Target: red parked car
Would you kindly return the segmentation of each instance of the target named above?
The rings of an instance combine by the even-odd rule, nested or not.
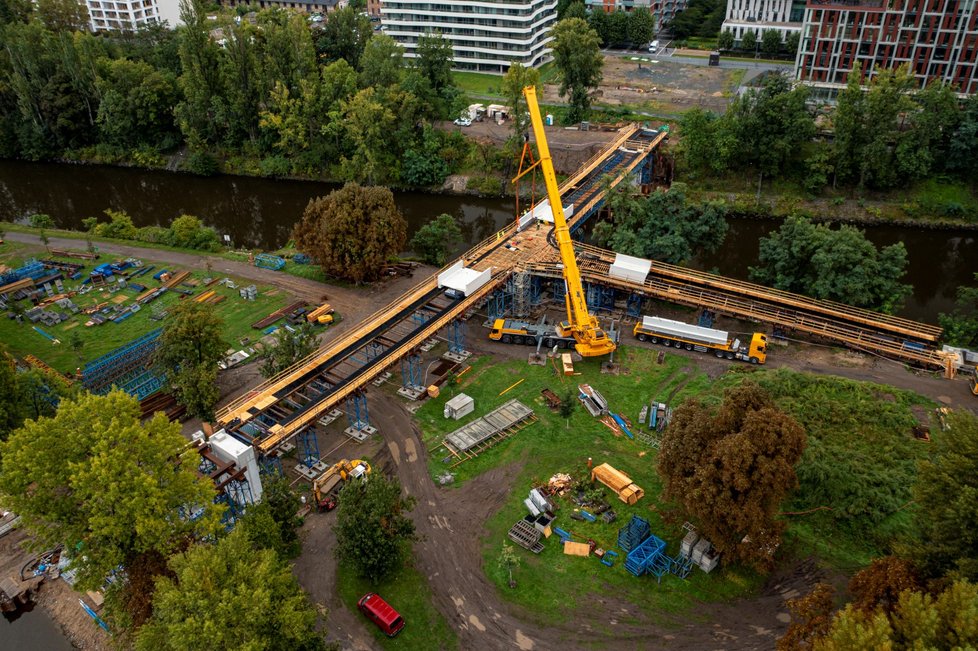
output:
[[[381,597],[375,593],[368,593],[359,600],[357,607],[389,637],[394,637],[403,629],[405,622],[401,615]]]

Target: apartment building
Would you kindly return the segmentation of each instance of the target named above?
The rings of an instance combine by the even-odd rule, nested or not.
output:
[[[602,10],[609,13],[619,10],[630,11],[635,8],[642,7],[648,8],[655,18],[656,31],[660,29],[671,21],[677,13],[686,9],[689,0],[585,0],[586,6],[592,11]]]
[[[92,31],[133,31],[144,25],[161,21],[160,10],[156,0],[86,0],[86,4],[89,14]]]
[[[515,60],[528,67],[537,67],[552,59],[549,43],[552,39],[549,32],[556,20],[556,0],[384,0],[381,4],[381,18],[384,31],[403,46],[407,57],[414,58],[419,37],[425,34],[439,33],[453,44],[455,69],[504,74]]]
[[[735,42],[739,44],[745,33],[749,31],[754,32],[759,41],[763,31],[773,29],[780,32],[783,40],[792,32],[801,33],[805,11],[805,0],[728,0],[724,21],[721,30],[729,30],[734,33]]]
[[[879,70],[907,65],[922,87],[935,80],[955,85],[961,94],[978,93],[978,17],[975,0],[807,0],[802,37],[795,65],[796,79],[812,86],[817,97],[832,99],[847,83],[849,71],[859,61],[865,81]]]

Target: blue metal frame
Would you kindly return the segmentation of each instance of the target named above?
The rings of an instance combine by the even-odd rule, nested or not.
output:
[[[423,380],[421,366],[421,357],[413,353],[402,358],[401,361],[402,386],[406,389],[410,389],[421,388]]]
[[[465,323],[459,319],[455,319],[448,324],[448,347],[450,352],[455,353],[462,353],[465,349]]]
[[[366,395],[360,391],[355,391],[346,402],[346,412],[351,427],[355,429],[363,429],[369,426],[369,413],[367,403]]]
[[[320,461],[320,455],[316,430],[312,427],[308,427],[299,432],[298,439],[301,447],[300,456],[300,462],[310,468]]]

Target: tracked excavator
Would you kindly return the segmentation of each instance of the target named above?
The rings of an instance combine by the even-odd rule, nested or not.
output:
[[[366,461],[358,459],[354,460],[341,459],[313,481],[313,492],[317,508],[320,512],[331,511],[336,505],[335,492],[341,483],[360,478],[366,478],[371,471],[370,465]]]
[[[565,304],[568,320],[555,325],[536,324],[508,319],[497,319],[493,324],[489,337],[494,340],[510,343],[536,344],[542,340],[544,346],[574,347],[577,352],[584,357],[595,357],[609,354],[615,350],[616,344],[608,334],[601,328],[597,318],[589,312],[571,237],[562,206],[554,169],[537,100],[535,87],[529,86],[523,89],[539,155],[538,164],[541,168],[554,221],[554,238],[561,258],[565,288]]]

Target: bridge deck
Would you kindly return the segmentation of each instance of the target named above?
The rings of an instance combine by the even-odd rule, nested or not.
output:
[[[518,269],[545,276],[560,277],[559,260],[544,231],[532,229],[516,234],[515,222],[462,255],[466,265],[479,271],[492,269],[492,280],[471,296],[454,301],[437,288],[436,273],[360,323],[356,328],[218,411],[219,424],[251,440],[263,454],[271,451],[349,397],[455,319],[469,311]],[[738,317],[765,321],[925,366],[943,366],[943,359],[931,346],[940,334],[940,328],[771,289],[749,283],[655,262],[644,284],[612,278],[607,271],[616,254],[581,243],[579,262],[585,280],[682,304],[707,308]],[[591,159],[560,186],[563,203],[575,206],[569,226],[573,230],[585,222],[602,205],[606,178],[610,174],[612,187],[627,178],[666,137],[665,133],[648,132],[632,126],[620,132],[607,148]]]

